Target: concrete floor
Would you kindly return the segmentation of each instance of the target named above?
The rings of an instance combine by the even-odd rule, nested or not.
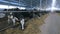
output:
[[[49,16],[43,21],[45,21],[45,25],[44,23],[40,28],[41,28],[40,31],[41,29],[41,34],[60,34],[60,16],[56,13],[49,13]]]

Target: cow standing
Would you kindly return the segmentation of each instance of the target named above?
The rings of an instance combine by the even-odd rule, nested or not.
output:
[[[16,20],[17,20],[19,19],[15,17],[11,14],[13,13],[9,13],[12,15],[8,15],[8,22],[9,24],[11,20],[13,23],[14,26],[16,22]]]

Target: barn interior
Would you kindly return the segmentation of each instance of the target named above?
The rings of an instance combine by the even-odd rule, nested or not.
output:
[[[56,0],[0,0],[0,34],[41,34],[41,30],[39,29],[39,26],[41,26],[42,24],[44,24],[44,20],[47,18],[48,15],[51,13],[56,13],[60,15],[60,9],[59,8],[60,7],[59,0],[57,1]],[[17,20],[14,26],[12,21],[10,23],[8,23],[8,17],[9,15],[13,15],[15,17],[18,18],[18,21]],[[21,29],[21,24],[19,20],[20,20],[20,18],[23,18],[24,17],[25,20],[24,27],[25,29],[23,30]],[[12,14],[9,13],[12,13]],[[22,17],[22,16],[24,16]]]

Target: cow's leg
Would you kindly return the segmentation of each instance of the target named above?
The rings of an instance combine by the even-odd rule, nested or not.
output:
[[[14,26],[16,21],[15,20],[15,19],[12,19],[13,23]]]
[[[10,19],[8,17],[8,24],[10,24]]]

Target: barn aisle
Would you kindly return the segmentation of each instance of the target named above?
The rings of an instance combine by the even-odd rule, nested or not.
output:
[[[60,16],[56,13],[50,13],[49,15],[45,20],[45,24],[43,24],[40,28],[42,34],[60,34]]]

